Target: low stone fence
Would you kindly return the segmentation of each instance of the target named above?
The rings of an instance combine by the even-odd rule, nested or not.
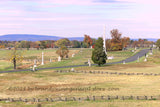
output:
[[[66,97],[50,98],[43,98],[45,99],[35,98],[30,99],[22,98],[14,98],[0,99],[0,101],[13,102],[49,102],[64,101],[88,101],[92,100],[90,101],[106,100],[160,100],[160,96],[131,96],[133,95],[129,96],[111,96],[107,95],[109,96],[94,96],[78,97]]]
[[[108,74],[121,75],[129,75],[127,76],[134,75],[139,75],[150,76],[148,75],[156,76],[160,76],[160,73],[154,74],[156,73],[128,73],[114,72],[100,71],[81,71],[73,70],[75,71],[67,70],[58,70],[54,72],[63,73],[71,72],[76,73],[84,73],[97,74]]]

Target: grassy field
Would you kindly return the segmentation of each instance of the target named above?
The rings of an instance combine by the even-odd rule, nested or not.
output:
[[[0,74],[0,92],[1,98],[20,98],[18,97],[25,98],[44,98],[49,97],[47,98],[64,97],[73,97],[71,96],[78,97],[90,96],[97,95],[95,96],[108,95],[122,95],[126,96],[130,95],[137,96],[141,96],[148,95],[146,96],[156,95],[160,95],[160,85],[159,78],[160,76],[140,76],[136,75],[132,76],[121,75],[121,76],[106,74],[94,74],[72,73],[57,73],[53,71],[55,70],[44,70],[46,71],[41,70],[43,71],[34,72],[30,72],[10,73]],[[156,107],[156,104],[159,104],[159,101],[147,101],[125,100],[125,102],[120,100],[116,100],[112,101],[97,101],[95,102],[91,101],[73,102],[75,101],[65,102],[59,102],[49,103],[45,102],[41,104],[47,107],[52,107],[56,106],[61,107],[64,105],[69,107],[70,106],[77,106],[81,107],[92,106],[96,107],[98,105],[102,106],[115,107],[121,107],[129,105],[132,107],[140,106],[144,107],[148,106],[150,107],[154,106]],[[149,66],[147,62],[144,64],[140,62],[140,63],[131,64],[127,64],[122,66],[118,65],[100,67],[88,68],[87,70],[101,70],[111,72],[128,72],[132,73],[136,72],[159,73],[160,66],[156,64],[154,66],[154,64]],[[68,88],[86,88],[91,87],[91,89],[96,88],[94,87],[101,88],[105,88],[105,91],[95,90],[97,91],[83,91],[57,90],[57,91],[53,89],[62,89],[67,87]],[[20,87],[18,88],[24,87],[35,88],[33,87],[44,88],[48,88],[52,86],[53,90],[26,90],[22,91],[16,90],[11,90],[15,88],[13,87]],[[35,105],[36,104],[28,103],[10,103],[0,102],[0,105],[13,105],[18,106],[26,105],[26,107],[34,107]],[[74,68],[77,70],[86,70],[85,68]],[[107,90],[111,88],[117,88],[120,90]]]
[[[74,65],[83,65],[86,61],[87,63],[89,58],[91,61],[92,49],[82,49],[82,51],[81,53],[81,49],[71,48],[73,49],[69,49],[69,59],[65,59],[64,57],[63,61],[59,62],[57,62],[58,58],[58,54],[57,56],[56,51],[58,49],[51,49],[43,50],[44,54],[45,65],[41,66],[41,58],[42,50],[23,50],[25,54],[24,55],[24,61],[22,63],[18,63],[18,67],[22,69],[30,68],[30,66],[33,66],[34,62],[33,60],[35,59],[39,59],[39,62],[38,60],[37,64],[40,68],[51,67],[65,66]],[[6,54],[10,53],[11,50],[0,50],[0,71],[14,70],[13,69],[13,64],[9,62],[8,56]],[[134,55],[135,54],[141,50],[141,48],[134,53],[130,51],[132,50],[122,51],[108,52],[108,56],[112,56],[115,58],[112,60],[107,60],[107,62],[114,62],[122,60]],[[72,57],[72,54],[75,53],[75,57]],[[50,58],[52,59],[52,63],[50,63]],[[93,63],[92,60],[91,63]]]
[[[125,75],[119,75],[101,74],[67,73],[58,73],[53,70],[39,70],[41,71],[34,72],[28,71],[24,72],[12,73],[8,73],[0,74],[0,98],[43,98],[72,97],[83,97],[96,95],[95,96],[107,95],[130,96],[130,95],[137,96],[145,96],[143,95],[152,96],[156,96],[160,95],[160,76],[155,76],[149,75],[151,76],[133,75],[129,76]],[[88,71],[92,70],[101,71],[113,72],[140,73],[160,73],[160,51],[154,49],[154,55],[149,55],[147,62],[143,62],[144,58],[142,57],[139,62],[137,62],[126,64],[108,65],[100,67],[96,66],[90,67],[78,67],[74,70],[84,70]],[[112,100],[110,101],[81,101],[55,102],[51,103],[47,102],[41,102],[42,107],[71,107],[75,106],[82,107],[95,107],[99,106],[104,107],[157,107],[158,104],[160,104],[159,100],[148,100],[150,101],[142,100],[124,100],[126,101],[118,100]],[[4,102],[0,101],[0,106],[5,107],[35,107],[38,103],[29,102],[25,103],[19,102]],[[68,61],[75,61],[74,63],[79,64],[84,62],[75,62],[77,60],[88,60],[89,56],[90,49],[84,49],[82,53],[79,52],[76,56],[67,60]],[[84,89],[89,88],[90,86],[91,90],[70,90],[71,88],[73,89],[80,88]],[[118,56],[122,52],[116,52],[114,53],[110,53],[110,55]],[[101,88],[106,90],[92,90],[95,88]],[[66,68],[66,70],[70,70],[72,68]],[[124,56],[127,54],[133,55],[127,52]],[[61,90],[65,88],[69,88],[66,90]],[[22,88],[26,90],[18,90]],[[67,61],[66,65],[70,63]],[[49,64],[45,66],[51,66]],[[46,89],[44,90],[38,90],[40,89]],[[66,62],[64,61],[58,63]],[[56,61],[57,65],[54,66],[58,66],[57,62]],[[122,58],[118,59],[121,60]]]

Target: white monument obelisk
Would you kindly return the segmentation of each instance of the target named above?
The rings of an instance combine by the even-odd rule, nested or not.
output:
[[[103,41],[103,47],[106,54],[107,56],[106,45],[106,26],[104,24],[104,28]]]
[[[44,65],[44,53],[42,51],[42,61],[41,65]]]

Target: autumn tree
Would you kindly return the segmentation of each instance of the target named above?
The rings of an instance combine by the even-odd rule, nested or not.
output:
[[[119,29],[114,29],[110,31],[111,37],[112,37],[111,42],[111,46],[112,50],[122,50],[122,46],[121,37],[122,34],[117,30]]]
[[[122,44],[122,48],[126,48],[127,46],[127,44],[128,46],[130,42],[130,38],[128,37],[123,37],[121,40]]]
[[[22,62],[24,57],[23,58],[24,51],[17,50],[17,47],[16,47],[12,50],[11,51],[9,54],[9,59],[11,62],[12,64],[13,62],[14,68],[15,69],[16,69],[17,63]]]
[[[95,44],[94,50],[92,52],[92,61],[100,66],[106,63],[107,58],[107,54],[106,56],[103,46],[103,39],[102,38],[98,38],[98,39]]]
[[[84,42],[87,43],[87,48],[90,48],[88,47],[92,45],[92,40],[90,36],[88,35],[84,35]]]
[[[111,37],[112,37],[112,41],[116,43],[120,43],[121,41],[121,35],[122,35],[119,31],[118,29],[114,29],[110,31]]]
[[[56,52],[63,60],[63,57],[68,55],[69,51],[66,46],[61,46]]]

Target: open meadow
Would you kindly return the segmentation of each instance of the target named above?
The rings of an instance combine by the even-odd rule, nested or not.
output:
[[[140,62],[133,62],[128,64],[106,65],[100,67],[96,66],[88,67],[76,67],[74,71],[86,71],[84,72],[57,72],[57,70],[63,70],[67,71],[72,69],[71,68],[55,69],[41,70],[34,72],[28,71],[13,73],[6,73],[0,74],[0,98],[15,98],[30,99],[37,98],[35,99],[56,98],[70,98],[75,97],[75,98],[99,96],[156,96],[160,96],[160,75],[153,75],[156,74],[160,74],[160,51],[154,49],[154,54],[149,56],[147,59],[148,61],[144,63],[144,57],[140,58]],[[9,102],[1,101],[0,106],[5,107],[10,107],[8,106],[17,107],[25,106],[28,107],[34,107],[38,104],[42,104],[42,107],[52,107],[56,106],[61,107],[63,106],[68,107],[76,106],[81,107],[86,107],[91,106],[95,107],[99,106],[106,107],[150,107],[156,107],[160,104],[159,101],[159,97],[152,100],[129,100],[131,99],[125,100],[98,100],[94,101],[90,100],[80,101],[66,101],[46,102],[48,101],[40,102]],[[82,64],[87,61],[91,54],[91,49],[83,49],[83,52],[77,52],[77,50],[71,50],[78,53],[72,59],[72,57],[61,62],[54,62],[47,64],[41,67],[51,67],[51,65],[56,66],[62,66],[71,64]],[[122,57],[118,59],[118,56],[122,56],[122,52],[108,52],[109,56],[114,55],[112,56],[117,57],[116,61],[124,59],[134,54],[129,51],[125,51]],[[151,75],[118,75],[118,73],[134,73],[153,74]],[[117,72],[117,74],[110,74],[114,72]],[[102,71],[104,73],[97,73]],[[46,52],[52,52],[51,50]],[[42,54],[40,52],[36,54]],[[96,73],[93,73],[94,70]],[[73,63],[70,62],[73,61]]]

